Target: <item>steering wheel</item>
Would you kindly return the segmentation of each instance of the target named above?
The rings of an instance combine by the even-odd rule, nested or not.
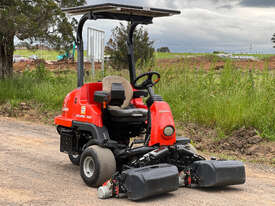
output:
[[[135,79],[134,84],[135,85],[133,85],[135,89],[148,89],[146,88],[151,87],[158,83],[160,79],[160,74],[157,72],[146,72],[148,73],[144,73],[140,75]],[[137,84],[138,80],[139,80],[144,77],[146,77],[147,75],[147,79],[142,82],[143,83]],[[155,80],[153,80],[153,76],[157,76],[157,79]]]

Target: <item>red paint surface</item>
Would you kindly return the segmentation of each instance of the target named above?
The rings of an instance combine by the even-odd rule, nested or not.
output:
[[[81,122],[91,123],[99,127],[103,127],[102,114],[102,104],[94,102],[94,91],[102,91],[102,85],[101,81],[96,83],[91,83],[85,84],[80,88],[75,89],[71,92],[65,97],[61,115],[55,117],[55,124],[67,127],[71,127],[73,120]],[[149,147],[157,144],[162,145],[173,145],[176,141],[176,136],[175,131],[172,136],[167,137],[163,133],[164,128],[169,125],[175,127],[175,126],[171,110],[168,104],[163,101],[158,102],[154,102],[150,109],[151,111],[151,138],[149,142]],[[143,102],[142,98],[137,98],[130,101],[136,108],[142,108],[147,109],[147,106]]]
[[[156,144],[163,145],[173,145],[176,141],[176,135],[175,130],[173,134],[173,135],[168,137],[163,134],[163,131],[166,126],[173,126],[175,129],[175,125],[170,107],[167,103],[163,101],[158,101],[160,102],[154,102],[150,109],[151,113],[151,137],[149,142],[149,146],[152,146]]]

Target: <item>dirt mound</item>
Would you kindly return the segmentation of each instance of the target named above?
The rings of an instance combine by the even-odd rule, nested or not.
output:
[[[42,65],[40,64],[46,65],[46,61],[43,59],[37,59],[35,60],[30,64],[35,65]]]
[[[20,117],[26,115],[24,114],[29,114],[32,109],[33,111],[32,105],[29,103],[22,102],[17,105],[12,105],[9,103],[4,104],[0,105],[0,116],[9,117]]]
[[[183,124],[179,125],[179,128],[183,128],[182,130],[178,129],[177,130],[177,135],[180,136],[185,136],[191,138],[197,149],[202,150],[208,150],[209,148],[207,145],[212,142],[213,142],[217,135],[215,130],[209,128],[205,128],[192,123],[188,123],[190,124]]]
[[[21,72],[28,68],[28,69],[32,70],[42,63],[43,63],[46,69],[57,71],[64,70],[68,70],[66,69],[72,70],[76,70],[77,64],[76,62],[68,61],[46,61],[42,59],[40,59],[30,62],[18,62],[13,64],[14,70],[17,72]],[[88,62],[85,62],[84,67],[86,70],[90,70],[92,65]],[[101,69],[101,63],[97,63],[96,61],[95,65],[95,69]]]
[[[245,154],[249,154],[249,148],[256,144],[257,144],[264,141],[263,138],[258,135],[257,131],[253,128],[242,128],[240,129],[235,131],[228,137],[219,141],[215,142],[211,145],[211,150],[215,151],[226,150],[230,150]]]
[[[53,124],[53,120],[54,118],[60,112],[53,112],[41,111],[39,107],[41,106],[37,105],[30,103],[28,103],[22,102],[17,105],[12,105],[9,103],[7,103],[0,105],[0,117],[15,117],[22,120],[37,122],[37,121],[46,123],[47,124]]]
[[[218,137],[217,132],[213,129],[209,128],[205,128],[194,124],[188,124],[186,125],[182,125],[183,130],[182,133],[186,136],[191,138],[197,149],[204,151],[208,151],[219,154],[231,155],[237,157],[246,159],[250,159],[269,162],[274,164],[275,150],[275,142],[271,142],[267,140],[262,138],[259,134],[256,129],[252,128],[242,128],[232,132],[232,134],[225,138],[217,141]]]
[[[272,159],[275,157],[275,146],[274,142],[269,142],[265,139],[258,135],[258,131],[253,128],[242,128],[240,129],[235,131],[228,137],[219,141],[215,142],[211,144],[210,151],[217,152],[226,152],[233,155],[244,155],[262,158],[273,161]]]
[[[275,62],[275,56],[272,56],[267,59],[269,61]]]

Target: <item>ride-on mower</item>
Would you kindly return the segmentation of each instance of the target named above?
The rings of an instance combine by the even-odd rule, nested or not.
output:
[[[137,25],[142,24],[146,25],[151,24],[154,17],[172,16],[180,13],[180,11],[107,3],[98,5],[86,6],[63,9],[63,11],[73,15],[83,15],[79,22],[77,33],[78,65],[78,87],[66,96],[62,110],[62,115],[56,117],[55,122],[60,138],[60,151],[68,154],[72,163],[80,166],[80,173],[83,180],[88,186],[99,187],[98,192],[99,198],[119,197],[125,195],[132,200],[139,200],[150,196],[177,190],[179,186],[189,186],[210,187],[243,184],[245,180],[245,169],[243,163],[239,161],[221,160],[212,159],[208,160],[201,156],[190,143],[190,139],[176,136],[175,125],[170,107],[161,96],[155,94],[153,88],[160,80],[160,74],[156,72],[150,72],[142,74],[136,77],[133,47],[133,34]],[[123,20],[131,23],[127,40],[130,82],[120,76],[107,76],[101,82],[89,83],[84,84],[83,47],[82,32],[84,23],[88,20],[96,20],[103,19]],[[143,139],[133,137],[143,136]],[[146,96],[146,103],[142,102]]]

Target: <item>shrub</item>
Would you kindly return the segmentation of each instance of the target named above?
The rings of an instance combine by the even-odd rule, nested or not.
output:
[[[161,47],[157,49],[157,53],[158,52],[170,53],[170,49],[167,47]]]
[[[126,27],[121,23],[120,25],[113,29],[111,37],[107,44],[106,48],[106,52],[111,56],[110,61],[110,65],[115,69],[127,69],[128,65],[128,57],[127,42],[128,32],[130,28],[130,23]],[[138,67],[143,67],[149,64],[152,64],[154,59],[154,50],[152,46],[154,42],[150,40],[148,32],[141,27],[135,31],[133,37],[135,60]]]

